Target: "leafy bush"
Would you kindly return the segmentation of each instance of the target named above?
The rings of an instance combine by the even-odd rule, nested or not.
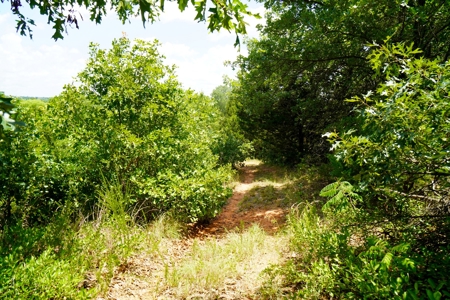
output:
[[[250,157],[254,154],[252,143],[245,138],[239,124],[237,113],[237,102],[232,99],[232,89],[236,86],[237,82],[225,77],[224,80],[224,84],[219,86],[214,89],[211,95],[215,105],[221,113],[218,117],[218,120],[220,136],[216,140],[215,146],[213,148],[214,153],[219,156],[219,161],[223,164],[231,163],[236,167],[246,159]]]
[[[369,56],[374,69],[378,72],[384,71],[387,81],[379,87],[375,96],[371,91],[361,98],[355,97],[351,101],[361,102],[360,117],[362,126],[342,134],[332,133],[327,134],[336,149],[335,156],[344,166],[342,175],[357,186],[367,200],[372,198],[374,202],[365,201],[367,205],[371,205],[382,213],[392,217],[403,217],[423,215],[446,216],[450,205],[448,195],[450,188],[450,171],[448,143],[450,128],[448,121],[450,108],[449,93],[450,64],[446,62],[441,64],[436,61],[414,58],[420,51],[400,44],[382,46]]]
[[[433,254],[423,248],[418,252],[410,243],[405,241],[395,245],[391,244],[385,239],[376,235],[366,235],[342,216],[338,218],[333,217],[332,212],[327,213],[325,220],[317,214],[313,206],[307,205],[303,210],[292,213],[289,219],[289,229],[291,233],[291,250],[294,256],[282,266],[274,266],[265,271],[268,279],[265,286],[260,292],[266,298],[279,298],[288,296],[298,299],[320,299],[324,298],[353,299],[436,299],[450,297],[450,279],[447,271],[450,266],[450,259],[447,254],[450,249],[444,246]]]
[[[46,138],[48,133],[40,128],[46,114],[46,104],[38,100],[17,102],[17,117],[22,120],[26,120],[27,124],[15,131],[6,132],[0,140],[0,180],[3,184],[0,193],[0,204],[1,228],[8,223],[13,224],[19,221],[26,226],[41,223],[58,209],[64,200],[65,190],[69,189],[67,181],[64,177],[62,165],[55,156],[46,153]]]
[[[162,58],[157,49],[157,42],[132,41],[122,38],[113,42],[111,50],[103,50],[93,43],[90,47],[90,58],[84,70],[78,75],[76,84],[66,85],[61,95],[50,100],[48,104],[24,101],[19,103],[18,116],[27,122],[27,126],[19,132],[10,133],[1,141],[0,160],[2,166],[0,177],[4,185],[0,197],[0,214],[11,223],[20,222],[26,225],[45,223],[58,209],[67,208],[90,215],[98,203],[95,194],[102,189],[102,181],[118,183],[123,193],[128,195],[125,211],[138,207],[142,218],[148,219],[154,215],[169,211],[182,220],[194,221],[214,217],[231,192],[224,184],[230,179],[230,169],[227,165],[219,166],[217,156],[212,153],[216,146],[216,138],[221,136],[218,123],[214,121],[219,112],[210,98],[190,92],[183,91],[174,74],[174,68],[163,65]]]
[[[10,102],[14,99],[13,98],[5,96],[3,92],[0,91],[0,138],[4,130],[5,131],[15,130],[15,125],[19,124],[15,120],[11,119],[11,114],[15,114],[14,105]]]

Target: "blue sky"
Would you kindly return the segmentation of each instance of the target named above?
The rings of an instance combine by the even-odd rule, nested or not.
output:
[[[103,48],[109,48],[113,39],[121,37],[124,31],[130,39],[160,40],[161,45],[160,52],[166,56],[166,64],[178,66],[177,75],[184,88],[190,88],[209,95],[215,87],[221,84],[224,74],[233,78],[234,74],[230,67],[224,66],[224,61],[234,60],[238,53],[238,49],[234,47],[235,35],[226,31],[208,33],[207,24],[194,21],[195,12],[189,8],[183,13],[179,12],[176,3],[166,1],[165,11],[157,22],[143,26],[139,18],[135,18],[123,26],[113,12],[108,13],[99,26],[89,21],[87,12],[80,11],[84,18],[80,25],[80,30],[69,28],[63,40],[55,41],[51,39],[53,32],[50,25],[46,24],[46,18],[33,11],[22,11],[35,20],[37,26],[33,26],[33,39],[21,36],[15,30],[15,19],[9,9],[11,2],[0,3],[0,90],[8,95],[21,96],[52,97],[60,93],[64,85],[72,82],[75,75],[82,70],[88,57],[88,46],[90,42],[98,43]],[[257,37],[256,25],[264,21],[247,17],[249,37]],[[263,5],[250,2],[249,6],[251,11],[264,15]],[[241,53],[246,54],[245,46],[241,48]]]

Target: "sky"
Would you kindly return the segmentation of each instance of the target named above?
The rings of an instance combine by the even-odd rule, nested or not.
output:
[[[166,2],[164,13],[160,16],[160,20],[144,27],[139,17],[124,25],[118,19],[114,12],[109,12],[100,25],[90,21],[87,13],[80,10],[85,20],[79,23],[81,29],[69,28],[63,40],[54,41],[51,37],[53,33],[51,26],[47,24],[46,18],[33,11],[24,8],[22,12],[36,22],[36,26],[32,26],[33,38],[21,36],[15,29],[16,20],[10,9],[10,2],[0,3],[0,88],[6,95],[19,96],[50,97],[58,95],[62,90],[64,85],[73,82],[73,78],[83,69],[88,58],[88,46],[90,42],[98,43],[101,48],[109,48],[113,39],[122,37],[125,32],[129,39],[157,40],[161,43],[160,52],[166,57],[165,64],[177,66],[177,75],[184,88],[188,88],[210,95],[213,89],[222,84],[224,75],[234,77],[235,73],[230,67],[224,65],[224,61],[233,61],[239,53],[239,49],[234,46],[236,35],[225,30],[208,34],[207,24],[194,21],[195,12],[191,7],[182,13],[178,10],[176,2]],[[265,22],[248,16],[245,21],[249,24],[247,29],[249,37],[258,37],[256,25]],[[265,11],[261,4],[249,2],[250,10],[263,16]],[[240,54],[246,54],[245,44],[240,48]]]

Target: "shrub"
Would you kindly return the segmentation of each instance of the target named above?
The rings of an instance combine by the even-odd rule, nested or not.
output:
[[[129,195],[126,211],[138,207],[142,217],[146,219],[169,210],[181,220],[194,221],[214,217],[231,192],[224,185],[230,178],[230,169],[227,165],[219,166],[217,156],[212,153],[219,126],[212,121],[219,112],[210,99],[182,89],[174,74],[174,68],[165,66],[157,49],[157,42],[132,41],[122,38],[113,42],[111,50],[103,50],[93,43],[90,47],[90,58],[84,70],[78,75],[76,84],[67,85],[60,95],[50,100],[49,104],[40,106],[25,102],[19,105],[18,115],[28,123],[23,131],[10,133],[1,142],[0,158],[2,165],[0,176],[5,185],[1,192],[0,212],[6,220],[30,225],[46,222],[55,211],[64,207],[90,215],[97,204],[96,194],[102,187],[102,181],[118,183],[123,193]]]

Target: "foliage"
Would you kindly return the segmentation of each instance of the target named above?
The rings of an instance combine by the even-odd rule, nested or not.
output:
[[[395,239],[383,235],[390,225],[381,223],[373,225],[369,221],[368,214],[356,207],[363,199],[353,191],[353,186],[347,182],[329,184],[322,190],[321,195],[329,197],[328,203],[323,208],[328,224],[321,222],[316,215],[317,224],[328,232],[318,239],[325,244],[318,248],[331,250],[337,247],[333,246],[334,236],[343,240],[338,253],[328,267],[313,264],[313,268],[319,266],[319,272],[313,272],[322,276],[331,270],[326,278],[332,278],[336,281],[335,286],[322,286],[319,290],[332,295],[343,295],[347,298],[359,298],[363,297],[378,299],[439,299],[444,295],[449,296],[449,278],[446,270],[450,261],[447,255],[449,245],[442,245],[431,250],[428,246],[421,243],[420,237],[400,233]],[[315,256],[320,260],[324,257],[331,258],[328,253]],[[294,247],[301,238],[297,234],[293,243]],[[344,206],[336,206],[338,199],[342,203],[351,204]],[[333,209],[329,209],[331,205],[335,205]],[[396,242],[395,246],[390,242]]]
[[[245,211],[250,209],[261,208],[265,210],[277,209],[281,208],[287,210],[295,206],[301,201],[307,200],[317,204],[320,207],[323,203],[323,199],[320,195],[320,190],[323,185],[330,182],[329,169],[327,165],[315,166],[311,166],[304,164],[297,165],[295,168],[265,164],[260,164],[250,171],[254,176],[253,181],[254,187],[248,190],[238,205],[240,211]]]
[[[245,138],[239,125],[236,113],[237,109],[234,102],[230,100],[232,88],[237,83],[228,78],[224,78],[224,84],[215,88],[211,95],[216,107],[220,110],[221,114],[217,116],[218,120],[219,128],[221,135],[217,140],[216,147],[212,150],[215,154],[219,155],[219,159],[222,164],[230,163],[236,166],[243,162],[246,159],[253,155],[253,145]]]
[[[261,292],[268,297],[280,296],[281,287],[278,282],[291,288],[290,297],[306,299],[331,298],[360,299],[438,299],[450,297],[450,278],[447,270],[450,263],[448,237],[450,227],[447,172],[448,158],[448,63],[417,56],[422,52],[408,45],[387,43],[374,50],[369,57],[377,76],[386,76],[386,82],[380,85],[376,93],[369,92],[361,98],[354,97],[348,101],[360,103],[358,118],[353,129],[340,134],[333,132],[325,134],[333,143],[332,148],[335,152],[335,158],[333,162],[343,179],[323,188],[320,195],[328,198],[319,215],[310,204],[289,219],[289,228],[292,232],[291,248],[294,253],[293,257],[287,264],[269,269],[267,287]]]
[[[18,122],[12,119],[11,120],[11,115],[15,113],[14,107],[15,108],[14,104],[12,102],[13,98],[9,97],[6,97],[4,93],[0,91],[0,126],[1,124],[0,131],[0,138],[2,138],[2,132],[4,131],[8,131],[15,130],[15,129],[17,125],[22,126],[25,124],[22,122]]]
[[[75,83],[65,86],[62,93],[48,102],[38,100],[16,101],[17,117],[28,124],[15,131],[4,131],[0,142],[0,179],[2,186],[0,195],[0,298],[37,299],[83,299],[92,298],[106,291],[115,269],[137,250],[162,251],[161,240],[166,236],[177,237],[180,228],[167,221],[169,217],[188,222],[207,219],[216,215],[231,192],[225,185],[231,176],[231,166],[219,164],[218,156],[214,154],[225,134],[217,117],[222,114],[210,98],[190,91],[183,91],[174,74],[174,67],[165,66],[157,48],[157,42],[130,41],[124,38],[114,41],[111,50],[102,50],[96,45],[91,45],[91,55],[86,67],[78,76]],[[145,230],[138,225],[155,219],[159,215],[165,215],[163,222],[161,218]]]
[[[165,1],[139,1],[135,0],[126,2],[124,1],[113,1],[109,3],[111,7],[107,8],[107,2],[98,0],[94,1],[77,1],[73,0],[62,2],[54,2],[27,0],[26,2],[30,8],[39,10],[40,14],[48,17],[48,24],[51,24],[54,31],[52,38],[56,40],[64,38],[62,33],[67,32],[67,26],[75,25],[78,30],[79,26],[79,18],[83,19],[81,13],[77,11],[77,7],[86,9],[89,13],[89,19],[100,24],[108,9],[114,10],[117,14],[122,23],[129,21],[135,16],[140,15],[144,26],[147,21],[154,22],[164,10]],[[234,1],[221,1],[213,0],[211,1],[190,1],[197,13],[194,19],[200,22],[208,21],[208,28],[211,32],[221,29],[232,30],[237,34],[246,34],[246,24],[243,19],[245,15],[252,16],[259,18],[259,15],[253,14],[247,9],[247,5],[238,0]],[[21,12],[22,1],[6,0],[11,3],[11,11],[17,18],[16,30],[22,35],[30,35],[32,38],[32,30],[30,26],[36,26],[34,20],[30,19]],[[188,7],[189,1],[185,0],[177,0],[179,10],[183,12]],[[238,35],[235,43],[239,43]],[[4,4],[4,0],[0,1]]]
[[[169,210],[180,219],[192,221],[210,218],[216,215],[231,191],[223,186],[230,178],[229,166],[219,166],[217,158],[212,152],[218,136],[218,125],[212,121],[219,113],[209,98],[182,90],[173,72],[173,67],[164,66],[156,43],[137,41],[133,44],[125,38],[113,42],[112,50],[103,50],[91,44],[91,57],[84,71],[79,74],[76,85],[67,85],[61,95],[52,99],[49,103],[24,101],[19,104],[19,114],[29,125],[20,132],[11,132],[3,142],[0,154],[3,165],[0,174],[5,186],[2,190],[0,211],[6,222],[21,222],[26,225],[44,223],[55,211],[65,206],[90,216],[98,202],[94,195],[99,191],[108,188],[104,183],[118,185],[128,200],[124,205],[126,211],[138,209],[143,220]]]
[[[357,131],[351,130],[342,134],[332,133],[328,134],[336,151],[336,159],[344,165],[344,174],[356,184],[367,200],[373,199],[372,207],[379,208],[381,213],[393,217],[426,216],[443,217],[447,216],[450,203],[448,196],[450,185],[449,177],[448,144],[450,129],[448,122],[449,102],[449,64],[412,57],[421,52],[403,44],[382,46],[371,54],[370,58],[375,70],[379,73],[382,68],[386,77],[386,82],[379,87],[375,96],[370,92],[361,98],[355,97],[351,100],[361,104],[360,114],[361,128]]]
[[[448,41],[450,30],[448,19],[450,4],[446,1],[402,1],[333,0],[319,1],[295,1],[264,1],[268,10],[266,26],[260,28],[261,39],[248,41],[249,55],[239,57],[234,65],[239,68],[239,85],[234,91],[238,104],[238,116],[247,138],[254,141],[256,150],[264,159],[291,164],[299,163],[305,155],[321,158],[329,149],[321,136],[327,129],[353,127],[352,112],[353,104],[343,100],[375,90],[383,76],[376,76],[366,58],[371,52],[369,44],[382,42],[390,37],[390,42],[403,42],[421,48],[425,57],[445,61],[449,58]]]
[[[220,110],[223,114],[227,114],[227,109],[232,88],[230,80],[228,79],[229,80],[225,80],[224,84],[217,87],[212,91],[211,96]]]
[[[352,206],[352,210],[356,210],[354,205],[363,200],[360,196],[354,192],[354,187],[348,182],[344,181],[342,182],[338,181],[328,185],[321,190],[320,196],[329,198],[322,208],[325,211],[332,211],[335,213],[348,210],[348,206]]]
[[[3,92],[0,92],[0,119],[2,127],[0,130],[10,130],[15,127],[13,127],[12,122],[14,121],[9,118],[11,110],[15,107],[14,106],[11,102],[12,98],[9,98],[5,96]]]
[[[430,253],[423,249],[415,251],[409,242],[404,241],[397,244],[391,244],[381,237],[374,235],[366,235],[357,227],[351,226],[347,219],[348,214],[339,218],[333,217],[333,212],[327,213],[325,221],[318,215],[313,206],[308,205],[303,209],[292,213],[288,221],[291,234],[291,250],[294,256],[282,266],[273,266],[265,271],[266,283],[260,292],[263,297],[272,299],[284,297],[308,299],[332,298],[347,299],[439,299],[450,296],[450,279],[447,272],[450,262],[447,254],[449,249],[444,247],[437,252]]]
[[[129,215],[116,212],[108,215],[104,214],[93,222],[85,222],[78,227],[73,225],[66,216],[60,215],[46,226],[38,226],[31,228],[24,228],[20,226],[9,227],[2,232],[0,243],[0,299],[91,299],[106,292],[115,270],[135,252],[142,251],[151,254],[163,249],[160,243],[166,238],[171,238],[179,236],[179,226],[164,216],[155,221],[148,229],[140,228],[132,221],[128,223],[117,222],[117,220],[129,218]],[[108,209],[101,206],[101,210]]]
[[[0,194],[0,211],[1,219],[0,228],[10,222],[23,221],[25,225],[31,224],[41,219],[43,210],[47,212],[51,211],[54,212],[58,207],[57,199],[54,194],[64,188],[61,184],[61,174],[59,169],[55,167],[54,161],[45,157],[40,157],[38,147],[40,134],[37,134],[35,124],[40,120],[46,109],[45,103],[31,100],[17,103],[17,118],[26,120],[27,126],[21,127],[21,130],[11,131],[5,132],[0,142],[0,161],[1,167],[0,176],[0,180],[3,184]]]

